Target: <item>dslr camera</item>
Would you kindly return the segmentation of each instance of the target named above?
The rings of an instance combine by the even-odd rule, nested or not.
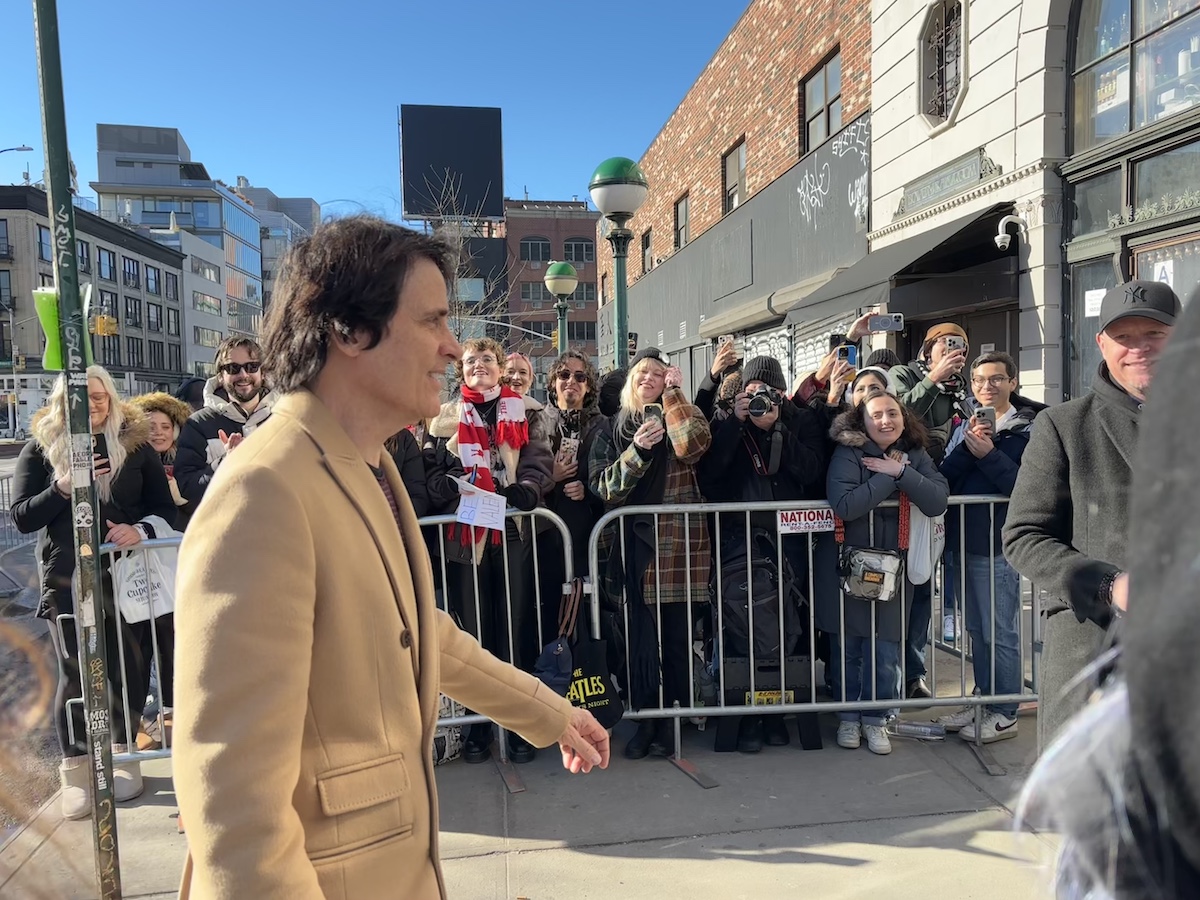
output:
[[[749,395],[749,416],[757,418],[768,415],[773,407],[781,405],[782,397],[778,391],[766,385],[762,385]]]

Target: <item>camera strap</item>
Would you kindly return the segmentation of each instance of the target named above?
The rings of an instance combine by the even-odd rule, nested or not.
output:
[[[757,474],[766,477],[774,476],[778,473],[781,460],[783,439],[777,425],[766,436],[770,446],[768,462],[764,462],[763,453],[758,443],[747,430],[743,430],[743,442],[751,459]]]

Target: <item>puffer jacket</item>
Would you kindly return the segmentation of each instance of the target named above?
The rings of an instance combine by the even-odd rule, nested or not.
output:
[[[50,619],[74,611],[71,582],[75,570],[74,525],[71,501],[54,490],[53,448],[70,441],[66,425],[44,409],[34,414],[31,424],[32,439],[23,447],[16,464],[11,515],[20,533],[38,533],[37,552],[42,574],[42,591],[37,616]],[[176,509],[158,453],[149,444],[149,424],[140,409],[128,403],[121,405],[126,419],[119,438],[127,455],[121,467],[111,479],[111,499],[101,501],[96,517],[100,521],[101,539],[107,531],[106,521],[118,524],[142,524],[151,538],[154,529],[143,521],[156,515],[173,527],[176,520]],[[110,586],[110,578],[106,575],[103,582]]]

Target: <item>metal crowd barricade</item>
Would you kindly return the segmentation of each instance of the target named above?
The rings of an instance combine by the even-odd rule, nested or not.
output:
[[[869,699],[845,700],[846,608],[844,595],[837,589],[839,658],[829,663],[841,668],[841,696],[818,698],[817,659],[817,540],[833,541],[834,516],[827,502],[781,502],[711,503],[623,507],[609,511],[596,523],[589,540],[589,565],[592,575],[592,628],[599,635],[603,605],[620,610],[628,635],[629,617],[623,586],[616,597],[604,596],[606,558],[601,557],[601,545],[628,560],[625,522],[636,515],[652,519],[657,559],[661,517],[683,516],[688,559],[686,598],[690,627],[688,635],[664,635],[661,630],[661,580],[658,574],[646,591],[645,603],[654,605],[660,661],[666,642],[685,639],[692,650],[696,621],[694,602],[711,603],[712,635],[703,658],[717,684],[715,706],[697,704],[697,664],[689,651],[689,705],[665,705],[660,683],[658,707],[626,711],[629,719],[674,718],[677,749],[682,719],[795,713],[801,716],[800,738],[805,747],[812,744],[811,718],[806,729],[804,717],[823,712],[865,712],[886,709],[891,716],[906,710],[970,706],[976,710],[975,722],[981,722],[985,705],[1034,703],[1037,699],[1038,659],[1041,644],[1040,595],[1022,580],[1018,622],[1018,660],[1021,690],[1015,693],[996,694],[996,652],[989,653],[992,693],[968,692],[967,663],[973,659],[964,647],[946,647],[938,630],[928,642],[926,660],[933,699],[905,698],[909,677],[905,646],[913,597],[906,576],[901,585],[901,595],[891,602],[901,602],[900,679],[894,698],[879,696],[876,677],[878,604],[871,604],[870,651],[870,695]],[[805,541],[806,578],[800,589],[807,601],[807,657],[799,666],[782,651],[769,660],[756,660],[755,603],[748,603],[748,660],[746,684],[726,684],[732,661],[725,656],[723,531],[728,530],[730,517],[746,530],[747,592],[753,601],[753,555],[750,544],[752,529],[765,513],[775,518],[775,572],[784,572],[785,538]],[[712,584],[693,585],[689,538],[693,528],[708,528],[711,520]],[[997,504],[1008,504],[1004,496],[951,496],[949,514],[957,507],[962,522],[967,508],[988,505],[991,537],[995,536]],[[983,637],[986,646],[996,647],[996,582],[993,556]],[[938,675],[938,651],[951,649],[958,662],[957,685]],[[938,626],[933,585],[945,582],[943,553],[930,580],[931,627]],[[783,577],[778,578],[777,590],[780,651],[786,647]],[[975,750],[987,770],[1001,773],[984,750],[976,728]],[[625,672],[615,673],[628,697],[631,673],[627,655]],[[959,527],[959,559],[965,559],[966,527]],[[958,597],[966,596],[966,568],[961,566]],[[897,508],[897,500],[889,500],[877,508]],[[836,571],[826,580],[826,588],[838,582]]]

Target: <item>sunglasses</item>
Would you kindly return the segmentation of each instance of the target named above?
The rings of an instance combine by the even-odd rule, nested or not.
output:
[[[231,362],[224,364],[220,367],[220,371],[226,374],[235,376],[241,374],[243,370],[249,374],[259,373],[262,363],[258,361],[252,361],[244,364]]]
[[[558,380],[564,382],[572,380],[579,384],[585,384],[587,381],[587,375],[583,372],[560,371],[557,376]]]

